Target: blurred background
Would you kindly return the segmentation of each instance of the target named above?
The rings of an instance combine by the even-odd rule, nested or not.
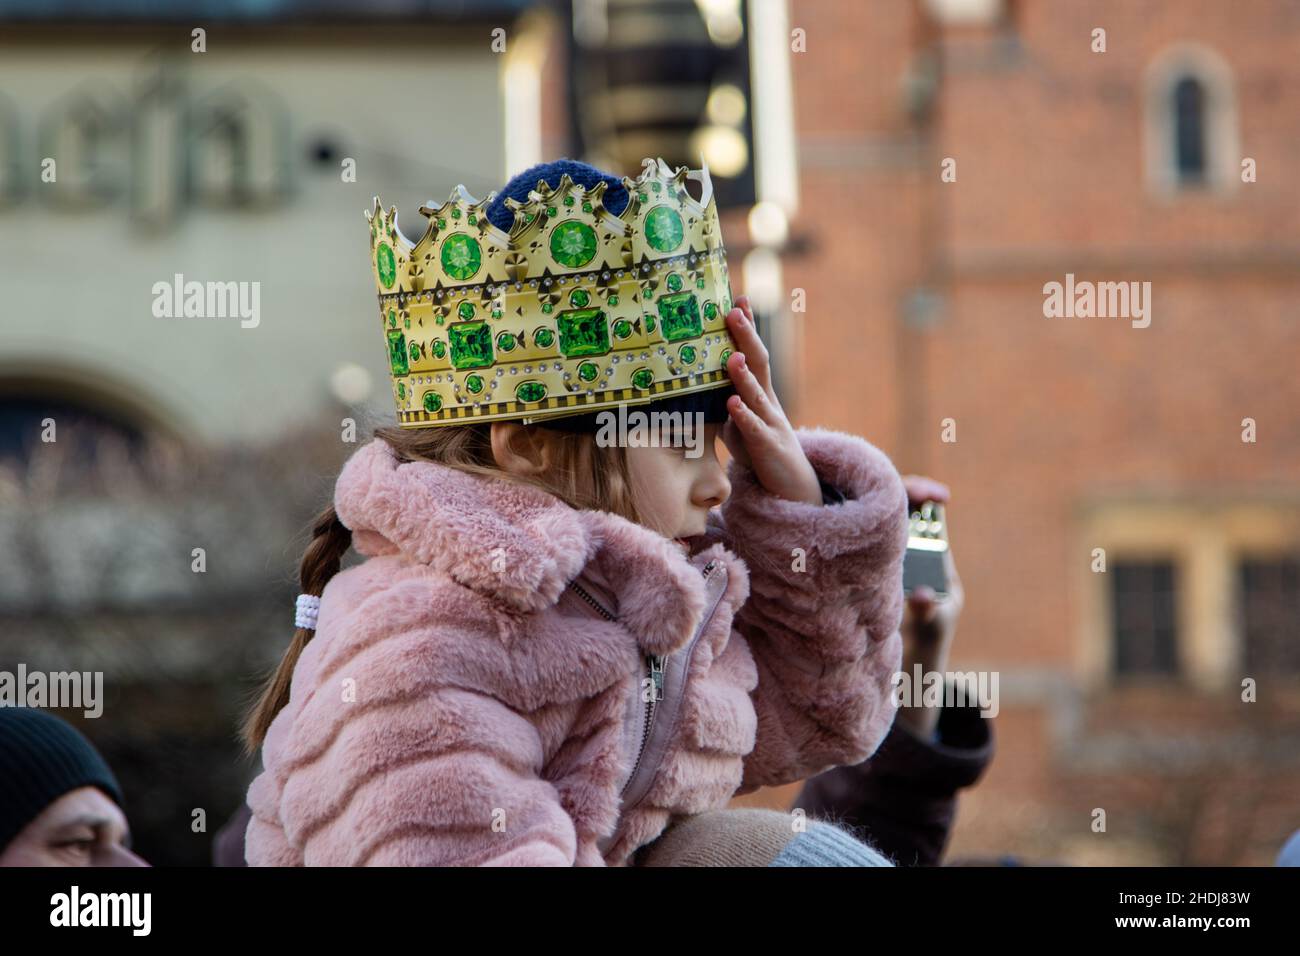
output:
[[[951,668],[1000,673],[997,755],[985,779],[962,799],[950,857],[1015,856],[1070,864],[1267,865],[1300,820],[1300,1],[1188,0],[479,0],[104,0],[95,3],[0,0],[0,669],[104,671],[104,716],[77,722],[121,775],[138,852],[155,864],[206,864],[212,835],[240,803],[255,766],[240,754],[235,728],[261,674],[287,647],[306,521],[329,500],[339,465],[393,411],[362,214],[377,193],[416,236],[421,202],[445,199],[459,182],[479,198],[534,162],[570,155],[633,176],[646,155],[712,170],[736,292],[750,294],[777,362],[778,387],[796,421],[859,433],[888,452],[900,469],[949,483],[951,542],[967,595]],[[1150,327],[1115,318],[1045,319],[1043,286],[1075,280],[1151,282]],[[260,282],[260,320],[155,318],[154,283],[184,280]],[[797,787],[746,799],[786,807]],[[1107,810],[1107,833],[1091,831],[1094,808]]]

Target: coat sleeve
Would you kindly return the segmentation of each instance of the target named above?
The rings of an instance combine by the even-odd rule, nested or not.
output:
[[[281,746],[263,754],[267,769],[250,786],[249,803],[253,816],[247,835],[249,864],[274,863],[296,855],[310,865],[464,866],[573,866],[576,853],[576,830],[553,785],[540,776],[544,750],[538,730],[524,715],[491,694],[448,678],[448,648],[463,637],[450,628],[428,626],[384,635],[349,655],[322,666],[328,673],[293,712]],[[353,681],[351,697],[338,691],[345,678]]]
[[[750,597],[737,616],[736,627],[749,646],[759,675],[753,699],[757,715],[756,746],[745,761],[740,793],[796,781],[835,766],[856,764],[867,758],[883,740],[895,716],[891,679],[901,662],[902,564],[907,532],[906,495],[901,479],[885,454],[861,438],[823,429],[798,429],[799,440],[820,481],[845,499],[819,506],[786,500],[765,492],[750,469],[731,462],[732,494],[718,512],[714,530],[745,561],[750,573]]]
[[[940,713],[936,736],[929,740],[897,720],[878,751],[862,764],[831,769],[807,781],[793,807],[803,808],[808,815],[864,830],[869,843],[901,865],[939,866],[955,821],[959,791],[978,782],[994,754],[993,720],[974,707],[944,708]]]

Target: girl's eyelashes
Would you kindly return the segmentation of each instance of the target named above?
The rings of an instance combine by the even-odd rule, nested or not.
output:
[[[94,851],[97,841],[92,838],[80,838],[78,839],[65,840],[54,844],[54,847],[73,859],[88,859]]]

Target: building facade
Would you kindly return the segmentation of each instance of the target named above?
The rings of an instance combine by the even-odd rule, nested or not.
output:
[[[889,450],[902,470],[931,475],[951,485],[950,534],[967,595],[952,667],[1001,673],[997,757],[986,779],[964,801],[953,854],[1003,853],[1080,863],[1267,864],[1300,821],[1300,210],[1293,145],[1300,140],[1300,5],[1282,0],[1241,6],[1198,0],[1147,4],[972,0],[846,4],[795,0],[790,22],[806,29],[808,53],[794,56],[803,207],[794,228],[813,237],[814,253],[786,260],[789,285],[807,290],[798,389],[800,419],[863,433]],[[1050,317],[1050,283],[1075,290],[1073,316]],[[1087,284],[1107,300],[1084,304]]]

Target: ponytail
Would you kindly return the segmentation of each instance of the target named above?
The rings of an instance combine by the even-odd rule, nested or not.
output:
[[[329,580],[339,571],[342,559],[351,545],[351,531],[341,523],[332,504],[318,515],[312,525],[312,538],[301,561],[299,573],[301,593],[320,597]],[[302,650],[315,633],[313,629],[299,627],[274,674],[264,684],[259,700],[249,711],[242,728],[242,735],[247,752],[251,754],[261,746],[272,720],[288,702],[293,672]]]

